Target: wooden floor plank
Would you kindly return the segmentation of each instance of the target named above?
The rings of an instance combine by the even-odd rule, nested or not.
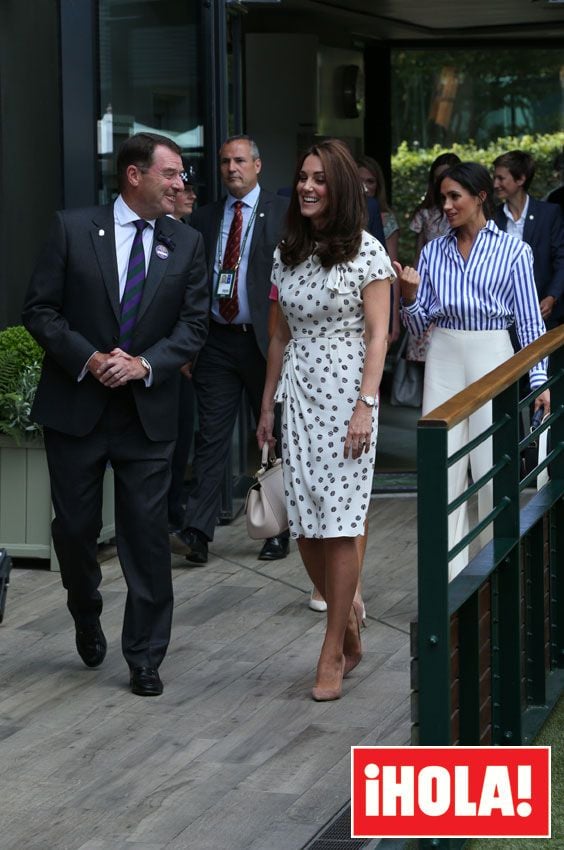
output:
[[[351,744],[408,743],[410,734],[409,623],[415,613],[416,502],[412,499],[374,499],[370,511],[370,533],[363,580],[369,627],[363,630],[363,661],[345,681],[342,701],[316,704],[309,698],[326,618],[306,607],[311,587],[293,541],[288,559],[275,562],[258,561],[260,542],[248,540],[243,519],[217,530],[206,567],[192,567],[180,555],[172,558],[175,593],[173,640],[161,670],[166,690],[159,700],[133,697],[119,643],[126,589],[114,548],[104,547],[102,620],[109,646],[105,662],[98,670],[85,669],[74,647],[74,631],[58,575],[39,569],[13,569],[0,640],[0,850],[284,850],[299,850],[347,801],[349,794],[349,752]]]

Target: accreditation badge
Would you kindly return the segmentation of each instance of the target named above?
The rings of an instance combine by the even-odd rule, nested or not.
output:
[[[232,297],[235,283],[236,273],[236,269],[223,269],[219,274],[215,294],[218,299],[228,299]]]

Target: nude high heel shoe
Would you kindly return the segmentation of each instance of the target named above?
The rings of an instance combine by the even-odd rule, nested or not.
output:
[[[345,659],[343,656],[341,675],[339,685],[336,687],[331,688],[315,686],[312,690],[311,694],[314,701],[333,701],[341,698],[342,694],[342,682],[345,666]]]

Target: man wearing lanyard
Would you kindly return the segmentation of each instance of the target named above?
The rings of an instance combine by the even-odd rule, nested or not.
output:
[[[223,143],[219,155],[222,180],[228,193],[226,199],[205,206],[195,212],[189,223],[203,235],[208,261],[211,307],[209,336],[194,367],[193,378],[198,407],[199,429],[194,458],[195,483],[188,499],[184,527],[171,535],[171,549],[194,563],[207,563],[208,544],[213,538],[220,507],[222,482],[243,390],[247,392],[251,407],[258,422],[265,375],[268,344],[269,294],[273,252],[280,239],[288,200],[263,190],[257,183],[262,164],[257,146],[249,136],[232,136]],[[270,560],[286,556],[289,538],[285,535],[265,542],[258,558]]]

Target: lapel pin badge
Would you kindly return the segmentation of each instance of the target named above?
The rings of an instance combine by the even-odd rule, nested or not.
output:
[[[101,238],[102,237],[105,235],[105,230],[103,229],[99,229],[98,234]]]
[[[169,255],[169,252],[165,245],[157,244],[155,248],[155,252],[157,256],[161,259],[167,259]]]
[[[260,212],[259,215],[260,218],[263,218],[265,216],[264,212]]]

